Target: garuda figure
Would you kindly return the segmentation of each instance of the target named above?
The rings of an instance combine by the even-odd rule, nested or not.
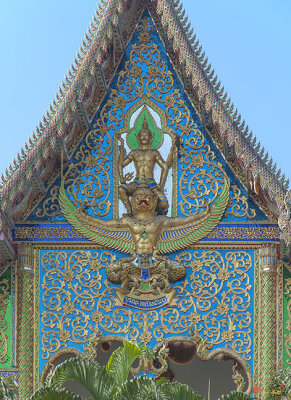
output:
[[[184,218],[158,215],[156,210],[158,199],[158,194],[146,186],[142,186],[135,191],[131,197],[132,214],[126,215],[119,219],[105,220],[94,217],[88,215],[84,206],[76,208],[66,194],[63,181],[61,186],[59,200],[63,212],[69,223],[85,237],[99,245],[129,253],[131,257],[122,258],[115,263],[106,267],[107,277],[114,282],[121,283],[121,294],[144,299],[157,299],[158,295],[171,293],[172,298],[175,293],[171,290],[169,282],[183,278],[185,274],[185,267],[163,255],[185,248],[201,239],[211,232],[221,219],[227,205],[229,196],[229,180],[225,178],[224,186],[213,204],[201,214]]]

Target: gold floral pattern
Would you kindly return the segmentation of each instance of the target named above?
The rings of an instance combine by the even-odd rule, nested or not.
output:
[[[232,185],[231,187],[232,195],[230,201],[230,210],[226,211],[225,213],[225,217],[230,216],[234,216],[240,218],[246,216],[251,219],[253,219],[256,217],[256,213],[255,209],[251,209],[250,210],[247,196],[245,196],[241,194],[241,190],[236,186],[238,185]]]
[[[251,357],[252,341],[251,337],[253,316],[251,310],[252,285],[250,280],[253,275],[252,253],[245,251],[204,251],[200,250],[186,251],[179,254],[176,259],[187,267],[187,275],[185,280],[173,286],[177,294],[175,307],[163,307],[158,310],[138,310],[127,307],[117,307],[115,302],[117,286],[107,280],[104,266],[113,262],[117,255],[104,250],[96,251],[83,250],[75,251],[41,250],[42,283],[41,301],[44,306],[41,316],[41,329],[42,357],[46,360],[54,353],[65,347],[75,347],[82,351],[86,349],[89,343],[95,340],[98,335],[116,336],[125,336],[152,346],[176,335],[191,336],[194,331],[201,336],[209,348],[224,347],[238,352],[248,361]],[[97,268],[91,268],[94,264]]]

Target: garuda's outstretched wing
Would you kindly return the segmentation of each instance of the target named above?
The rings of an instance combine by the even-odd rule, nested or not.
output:
[[[84,211],[77,209],[70,200],[67,195],[64,187],[64,183],[62,180],[59,195],[59,204],[68,222],[80,233],[86,238],[91,240],[98,245],[104,246],[128,253],[132,253],[134,250],[134,242],[131,233],[117,221],[110,220],[112,226],[108,226],[108,222],[102,220],[85,214]]]
[[[186,217],[185,222],[181,223],[179,227],[166,227],[161,234],[157,242],[156,246],[158,253],[163,254],[182,249],[200,240],[209,234],[216,226],[222,217],[227,205],[229,197],[229,186],[230,186],[228,178],[226,178],[221,192],[214,202],[209,211],[196,222],[190,221],[191,217]]]

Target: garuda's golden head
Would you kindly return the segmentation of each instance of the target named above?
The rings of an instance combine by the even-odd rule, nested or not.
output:
[[[138,212],[139,213],[143,211],[152,211],[154,215],[154,213],[157,205],[158,197],[153,191],[146,187],[142,187],[138,189],[137,189],[132,196],[131,200],[134,213]]]

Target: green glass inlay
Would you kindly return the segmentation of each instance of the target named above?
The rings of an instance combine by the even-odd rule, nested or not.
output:
[[[161,132],[156,126],[154,122],[152,117],[145,107],[140,114],[137,119],[135,125],[134,129],[129,133],[127,139],[128,143],[132,149],[137,149],[139,146],[137,139],[137,135],[140,131],[141,130],[144,119],[145,118],[146,118],[148,125],[148,127],[151,132],[153,136],[153,139],[151,145],[152,148],[156,148],[160,146],[162,144],[162,140],[163,140]]]
[[[144,239],[145,239],[149,236],[147,232],[144,231],[142,234],[139,235]]]
[[[2,299],[0,311],[0,329],[1,333],[0,352],[0,368],[11,368],[11,328],[12,330],[11,321],[11,268],[8,268],[5,272],[0,279],[0,295]]]

